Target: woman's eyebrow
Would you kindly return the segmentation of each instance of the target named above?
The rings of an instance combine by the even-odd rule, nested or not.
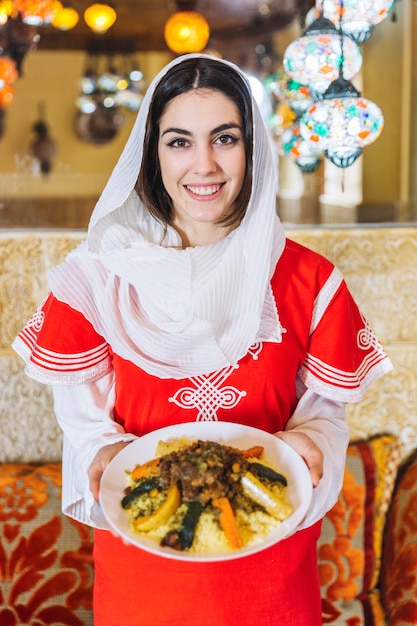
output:
[[[192,134],[191,132],[180,128],[170,127],[172,128],[167,128],[167,129],[163,131],[161,136],[164,136],[165,134],[172,133],[184,135],[189,136],[193,135]]]
[[[234,128],[241,130],[241,126],[239,124],[231,122],[232,123],[226,123],[219,126],[210,131],[210,135],[214,135],[221,132]],[[192,136],[192,133],[190,131],[183,129],[174,127],[170,127],[163,131],[161,136],[171,133],[183,135],[188,136]]]

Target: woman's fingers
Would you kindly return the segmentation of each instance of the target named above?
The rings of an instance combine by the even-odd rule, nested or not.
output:
[[[296,430],[290,431],[283,431],[276,433],[276,436],[283,440],[296,450],[305,461],[309,470],[311,476],[313,487],[317,486],[323,474],[323,454],[320,449],[309,436]]]
[[[131,442],[120,442],[118,443],[112,444],[102,447],[95,456],[88,470],[89,486],[95,500],[98,501],[100,484],[102,475],[107,466],[114,456],[127,445]]]

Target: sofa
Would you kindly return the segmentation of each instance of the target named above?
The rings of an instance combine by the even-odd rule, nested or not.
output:
[[[288,235],[325,254],[337,263],[366,316],[394,362],[395,370],[376,383],[362,402],[348,407],[348,417],[351,433],[343,486],[337,503],[325,517],[318,546],[319,570],[322,593],[322,624],[354,626],[367,625],[403,626],[417,624],[417,337],[413,313],[417,290],[417,231],[411,228],[293,230]],[[54,418],[50,390],[25,377],[19,357],[9,348],[13,338],[47,292],[46,270],[61,260],[85,235],[80,231],[6,231],[0,234],[0,626],[93,625],[92,592],[94,576],[91,529],[63,516],[61,512],[61,434]]]
[[[400,466],[400,446],[397,438],[390,435],[381,435],[365,441],[350,443],[343,487],[337,503],[324,519],[318,547],[319,569],[322,593],[322,623],[336,625],[403,626],[417,623],[417,453]],[[92,556],[92,533],[91,529],[62,515],[60,510],[61,464],[56,462],[39,464],[2,464],[0,471],[0,625],[5,626],[50,626],[93,626],[92,593],[94,574]]]

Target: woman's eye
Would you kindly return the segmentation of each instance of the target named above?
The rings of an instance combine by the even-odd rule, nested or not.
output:
[[[188,146],[190,144],[189,143],[186,139],[180,138],[176,138],[168,143],[168,146],[176,148],[183,148]]]
[[[217,138],[215,142],[225,145],[236,143],[239,140],[235,136],[227,134],[228,135],[222,135]]]

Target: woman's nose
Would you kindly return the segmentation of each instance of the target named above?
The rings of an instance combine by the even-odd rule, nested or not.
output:
[[[195,152],[194,157],[195,158],[194,165],[194,169],[196,173],[202,174],[206,174],[214,172],[217,168],[215,153],[212,147],[204,145],[205,146],[198,146]]]

